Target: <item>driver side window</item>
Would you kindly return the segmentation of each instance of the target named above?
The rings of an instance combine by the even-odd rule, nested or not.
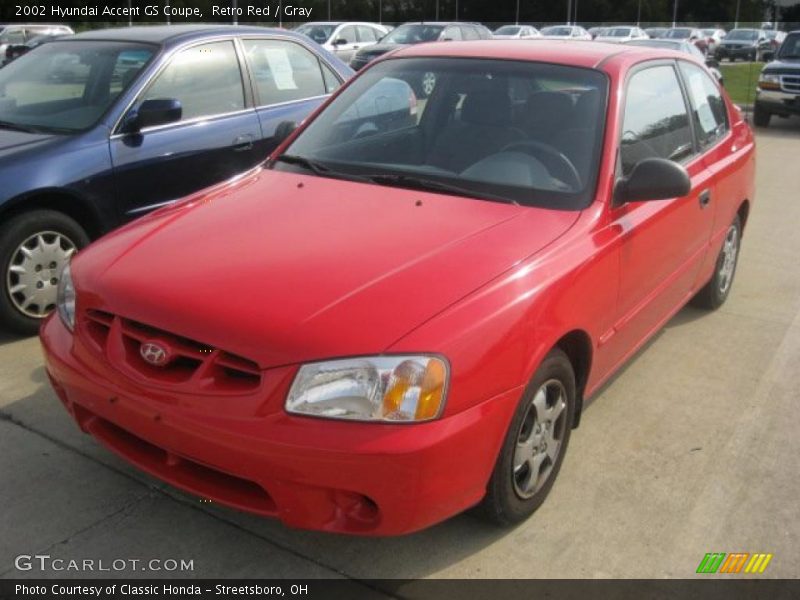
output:
[[[670,65],[660,65],[641,70],[631,76],[627,86],[620,153],[623,176],[627,175],[636,163],[646,158],[658,157],[676,161],[682,161],[694,154],[694,144],[688,115],[682,91],[674,67]]]
[[[240,67],[233,43],[228,41],[193,46],[178,53],[152,83],[140,100],[170,98],[180,100],[183,109],[182,120],[228,113],[243,110],[245,105],[243,85]]]

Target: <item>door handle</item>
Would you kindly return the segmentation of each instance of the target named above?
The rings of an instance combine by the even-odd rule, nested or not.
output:
[[[711,192],[708,188],[699,194],[698,199],[701,209],[706,208],[709,204],[711,200]]]
[[[245,151],[252,150],[255,137],[253,134],[244,134],[238,136],[234,139],[232,143],[232,147],[234,151]]]

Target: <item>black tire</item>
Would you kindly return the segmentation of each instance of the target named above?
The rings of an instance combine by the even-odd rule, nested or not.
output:
[[[569,360],[561,349],[554,349],[543,360],[525,391],[514,414],[488,485],[486,495],[474,512],[482,518],[503,526],[513,525],[526,519],[544,502],[556,479],[566,452],[574,419],[576,391],[575,374]],[[538,392],[552,381],[559,382],[562,387],[565,405],[558,418],[554,420],[552,429],[560,435],[560,443],[555,460],[548,465],[548,457],[541,463],[548,471],[540,487],[534,489],[531,496],[524,497],[518,492],[519,478],[524,475],[523,469],[528,468],[527,462],[520,471],[515,472],[514,459],[520,437],[524,435],[525,427],[534,427],[538,420],[528,423],[531,411],[536,412],[534,401]]]
[[[15,282],[14,278],[18,276],[11,274],[11,264],[23,242],[41,232],[54,232],[62,236],[78,250],[86,246],[90,241],[85,231],[76,221],[64,214],[57,211],[41,209],[19,214],[0,225],[0,287],[0,328],[22,335],[35,335],[43,318],[33,317],[22,312],[12,298],[11,287]]]
[[[692,300],[692,304],[700,308],[711,310],[716,310],[725,303],[732,287],[738,262],[739,251],[741,246],[742,230],[740,218],[738,214],[727,230],[723,245],[718,256],[713,274],[711,278]],[[726,250],[729,238],[732,234],[735,239],[734,255],[731,264],[728,252]]]
[[[758,127],[768,127],[772,115],[757,103],[755,103],[753,113],[753,118],[754,124]]]

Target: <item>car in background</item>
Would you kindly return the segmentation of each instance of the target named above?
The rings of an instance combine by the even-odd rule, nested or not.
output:
[[[25,334],[35,333],[41,321],[55,306],[57,286],[62,268],[76,251],[111,229],[184,196],[237,175],[260,164],[276,146],[276,127],[287,119],[302,121],[353,73],[344,63],[300,34],[257,27],[174,25],[93,30],[46,43],[0,69],[0,234],[0,327]]]
[[[761,51],[761,59],[766,60],[768,56],[771,61],[775,54],[775,53],[787,36],[786,32],[775,30],[768,30],[764,32],[765,34],[765,39],[760,43],[759,47]]]
[[[800,115],[800,30],[790,33],[786,36],[773,60],[764,66],[760,74],[757,86],[754,108],[754,123],[760,127],[768,127],[772,115],[787,117],[791,115]]]
[[[592,39],[594,39],[598,36],[603,34],[608,28],[606,27],[600,26],[596,26],[588,29],[588,33],[592,36]]]
[[[693,44],[705,55],[708,51],[708,43],[704,35],[701,30],[695,28],[681,27],[675,27],[667,30],[664,34],[660,36],[660,39],[681,40],[685,40]]]
[[[390,51],[403,47],[428,42],[457,41],[472,41],[492,38],[492,32],[480,24],[457,22],[434,22],[409,22],[395,28],[377,44],[358,51],[350,63],[351,67],[357,71],[376,58]],[[415,85],[415,92],[421,97],[427,97],[432,91],[435,82],[433,77],[426,77]]]
[[[659,39],[670,29],[665,27],[651,27],[644,29],[645,33],[652,39]]]
[[[585,40],[591,40],[592,36],[587,30],[580,26],[574,25],[558,25],[542,28],[540,32],[543,38],[550,39],[562,39]]]
[[[705,56],[695,45],[685,40],[649,39],[647,40],[633,40],[626,43],[627,45],[667,49],[673,50],[691,55],[699,61],[704,63],[709,70],[720,84],[724,85],[723,76],[719,68],[719,63],[712,57]]]
[[[2,63],[4,65],[35,48],[43,44],[63,37],[71,34],[47,34],[45,35],[35,36],[25,43],[18,45],[10,45],[6,46],[5,55],[4,59]]]
[[[35,37],[46,35],[68,35],[74,33],[73,29],[67,25],[45,24],[16,24],[10,24],[0,25],[0,57],[4,57],[8,46],[11,45],[24,45]]]
[[[754,136],[739,110],[700,64],[661,49],[539,41],[530,43],[460,42],[408,46],[368,66],[275,151],[264,167],[132,223],[77,255],[64,275],[58,309],[41,327],[47,378],[78,427],[134,466],[197,497],[280,520],[289,527],[371,536],[416,532],[470,508],[502,527],[524,521],[547,500],[563,462],[583,407],[689,300],[709,310],[721,307],[732,291],[741,242],[755,191]],[[408,89],[428,71],[440,82],[425,103],[373,103],[376,87]],[[669,405],[674,391],[643,390],[651,401]],[[569,520],[569,498],[547,514]],[[365,97],[372,108],[359,119],[352,111]],[[633,410],[625,428],[647,428]]]
[[[713,55],[720,42],[725,38],[726,34],[725,29],[715,28],[706,28],[701,30],[702,34],[705,36],[707,44],[707,53]]]
[[[540,32],[535,27],[527,25],[504,25],[495,30],[492,34],[493,39],[529,39],[541,37]]]
[[[767,39],[765,30],[756,29],[749,29],[741,28],[732,30],[725,37],[718,45],[715,51],[716,58],[720,61],[726,59],[733,61],[740,59],[752,61],[756,61],[761,58],[763,42]]]
[[[307,36],[327,50],[334,53],[343,61],[349,62],[358,50],[375,44],[388,33],[389,29],[379,24],[363,22],[310,22],[299,26],[293,31]]]
[[[650,38],[641,28],[634,26],[620,26],[609,28],[594,38],[597,42],[618,43],[624,43],[633,40],[646,40]]]

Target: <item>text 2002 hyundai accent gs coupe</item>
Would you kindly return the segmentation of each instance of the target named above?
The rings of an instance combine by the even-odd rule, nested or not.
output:
[[[497,523],[517,523],[539,507],[554,483],[585,400],[689,299],[715,309],[730,293],[742,233],[753,197],[754,159],[752,132],[705,67],[686,55],[653,49],[522,41],[427,45],[402,50],[368,68],[277,150],[265,167],[133,223],[77,255],[62,281],[58,312],[41,329],[48,370],[58,395],[82,429],[136,466],[187,491],[299,527],[360,534],[400,534],[424,528],[476,504]],[[413,84],[427,72],[435,75],[436,87],[424,102],[413,95]]]

